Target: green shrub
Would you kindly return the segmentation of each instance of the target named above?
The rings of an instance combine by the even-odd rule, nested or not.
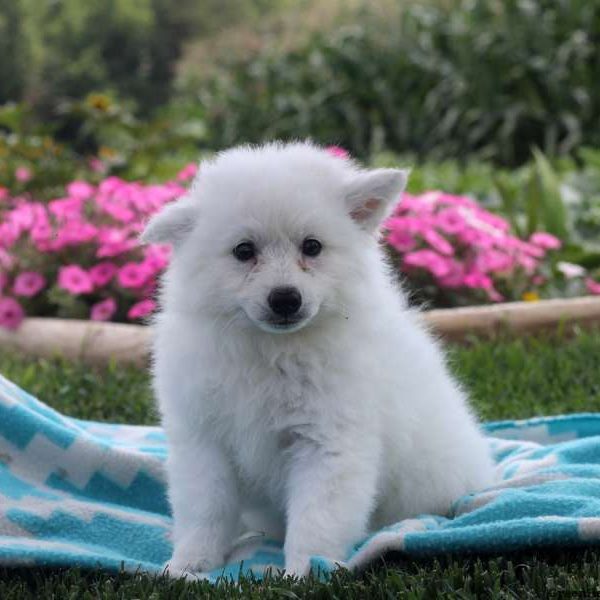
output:
[[[20,98],[24,91],[26,83],[26,70],[28,58],[28,49],[24,39],[22,23],[24,15],[21,4],[12,0],[0,0],[0,56],[4,57],[0,61],[0,104],[16,98]],[[7,61],[6,57],[11,57]]]
[[[61,99],[81,99],[93,91],[109,90],[123,97],[135,100],[139,108],[145,112],[169,100],[176,63],[186,39],[196,31],[198,20],[202,15],[195,0],[179,0],[175,3],[165,0],[104,0],[100,2],[86,2],[79,0],[40,1],[36,0],[0,0],[0,48],[2,55],[11,59],[0,61],[0,102],[28,99],[42,109],[42,115],[51,115]]]
[[[533,145],[550,155],[569,153],[582,144],[600,145],[600,61],[598,51],[600,40],[600,0],[458,0],[447,2],[409,4],[398,22],[365,17],[356,26],[339,30],[335,35],[316,34],[305,45],[286,53],[270,47],[253,57],[224,64],[222,69],[202,86],[200,97],[208,109],[212,144],[218,148],[240,142],[279,138],[311,137],[321,142],[339,144],[361,158],[382,149],[436,159],[474,154],[501,164],[516,165],[528,160]]]
[[[121,98],[135,101],[138,110],[145,115],[171,98],[173,80],[184,43],[191,38],[210,34],[228,24],[245,19],[252,20],[273,9],[276,0],[249,0],[241,4],[236,0],[105,0],[98,2],[79,0],[0,0],[0,91],[0,104],[8,101],[19,102],[24,100],[31,101],[43,118],[54,117],[56,108],[63,99],[80,100],[92,92],[107,91]]]

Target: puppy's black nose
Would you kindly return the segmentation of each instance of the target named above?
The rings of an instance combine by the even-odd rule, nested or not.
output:
[[[283,317],[288,317],[296,313],[302,305],[302,298],[300,293],[295,287],[279,287],[272,290],[268,297],[268,304],[274,313]]]

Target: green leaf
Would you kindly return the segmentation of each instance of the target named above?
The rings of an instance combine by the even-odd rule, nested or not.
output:
[[[569,234],[567,210],[562,198],[560,190],[560,183],[558,177],[549,162],[540,150],[534,148],[533,152],[535,167],[536,178],[539,185],[539,201],[541,221],[546,231],[558,237],[565,242],[570,238]]]

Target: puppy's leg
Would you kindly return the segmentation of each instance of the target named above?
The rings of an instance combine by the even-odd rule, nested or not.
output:
[[[313,452],[304,453],[301,459],[295,461],[290,472],[286,539],[284,547],[286,572],[303,576],[308,575],[310,555],[322,555],[335,559],[344,560],[352,545],[365,536],[371,511],[374,505],[376,482],[376,453],[361,452],[361,449],[347,447],[339,450],[315,448]]]
[[[211,442],[205,441],[200,445],[196,443],[190,444],[175,443],[169,446],[168,470],[170,487],[170,499],[173,511],[174,523],[173,539],[174,543],[174,553],[166,568],[173,574],[179,574],[185,571],[207,571],[222,565],[236,534],[239,520],[239,498],[236,479],[232,467],[220,448]]]

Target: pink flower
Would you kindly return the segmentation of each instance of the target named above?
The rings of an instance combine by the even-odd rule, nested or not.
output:
[[[502,302],[505,298],[492,286],[493,287],[486,288],[486,294],[487,292],[489,298],[494,302]]]
[[[57,232],[56,236],[54,249],[57,250],[67,246],[79,246],[84,243],[94,240],[97,237],[98,229],[90,223],[79,221],[69,221]]]
[[[17,296],[32,297],[39,293],[46,285],[46,280],[40,273],[34,272],[21,272],[16,278],[13,287],[13,291]]]
[[[18,226],[13,223],[6,223],[0,224],[0,248],[4,247],[9,249],[16,241],[20,235],[20,231]],[[0,265],[4,264],[3,263],[0,257]]]
[[[109,321],[116,311],[117,307],[117,304],[114,298],[108,298],[95,304],[91,307],[90,318],[96,321]]]
[[[108,284],[117,272],[117,266],[113,263],[104,261],[90,268],[89,273],[92,283],[97,287],[103,287]]]
[[[487,289],[492,288],[493,284],[491,278],[487,275],[483,273],[475,271],[473,271],[465,275],[463,282],[466,287],[475,288]]]
[[[326,151],[330,154],[334,156],[342,159],[346,159],[349,158],[349,153],[344,149],[338,146],[333,145],[331,146],[326,147]]]
[[[125,288],[140,288],[145,284],[149,277],[147,269],[137,263],[129,262],[124,265],[118,272],[117,279],[120,285]]]
[[[78,265],[68,265],[60,268],[58,280],[59,286],[74,295],[93,292],[93,284],[90,275]]]
[[[48,250],[47,245],[52,236],[52,228],[48,222],[39,222],[32,228],[30,232],[32,240],[36,246],[40,251],[44,251]]]
[[[448,234],[455,234],[463,231],[466,227],[465,221],[458,210],[454,208],[448,208],[439,212],[436,217],[436,225],[443,231]]]
[[[524,253],[517,256],[516,261],[525,271],[526,273],[530,274],[534,273],[538,265],[537,261],[533,258]]]
[[[168,264],[171,256],[172,250],[171,246],[167,245],[162,245],[154,244],[147,247],[144,252],[144,259],[143,264],[149,272],[156,273],[164,269]]]
[[[516,239],[513,244],[513,247],[517,248],[524,253],[536,258],[543,258],[547,251],[538,245]]]
[[[3,290],[6,286],[8,282],[8,277],[5,273],[1,272],[0,273],[0,295],[1,297],[2,293]]]
[[[426,249],[408,253],[404,256],[403,263],[405,267],[417,267],[424,268],[437,277],[444,277],[450,272],[451,268],[449,261],[435,252],[434,251]]]
[[[63,198],[54,200],[48,203],[49,211],[58,218],[62,220],[80,218],[83,205],[83,198],[70,197],[68,198]]]
[[[472,247],[485,249],[492,248],[496,242],[494,238],[479,230],[474,228],[466,228],[457,233],[457,237],[460,241],[462,243]]]
[[[198,168],[195,163],[192,163],[187,165],[187,166],[180,170],[176,177],[180,181],[185,181],[191,179],[197,174]]]
[[[13,266],[15,260],[11,254],[10,254],[0,246],[0,266],[9,269]]]
[[[450,255],[454,254],[454,249],[450,243],[433,229],[426,229],[422,235],[425,241],[435,250],[441,254]]]
[[[9,192],[7,188],[2,186],[0,186],[0,202],[1,202],[9,198]]]
[[[105,169],[105,163],[96,157],[93,157],[89,159],[88,164],[91,170],[97,173],[102,173]]]
[[[142,318],[150,314],[155,308],[156,304],[153,300],[149,299],[145,299],[133,305],[129,310],[127,315],[129,319],[137,319]]]
[[[489,212],[485,210],[478,206],[475,206],[476,216],[477,214],[477,219],[490,226],[494,229],[504,233],[508,232],[510,230],[510,226],[509,222],[495,214]]]
[[[421,215],[419,216],[397,216],[387,219],[384,226],[390,231],[405,231],[412,234],[421,233],[425,228],[429,226],[428,220]]]
[[[98,189],[99,194],[110,194],[120,189],[122,189],[128,185],[127,182],[115,176],[112,176],[107,178],[101,182]]]
[[[76,198],[80,200],[86,200],[93,196],[95,189],[92,185],[84,181],[74,181],[67,186],[67,191],[68,195],[72,198]]]
[[[562,242],[557,238],[549,233],[541,232],[537,232],[532,234],[529,240],[530,243],[547,250],[556,249],[560,248],[562,246]]]
[[[590,278],[586,278],[585,282],[586,288],[588,292],[594,295],[600,295],[600,282],[597,282]]]
[[[505,254],[492,249],[490,250],[482,251],[475,259],[475,267],[482,272],[506,272],[513,268],[514,264],[514,261],[512,257],[506,254]]]
[[[387,242],[399,252],[407,252],[413,249],[417,243],[414,237],[406,231],[396,229],[387,234]]]
[[[130,223],[135,217],[135,213],[128,207],[129,201],[125,196],[120,197],[112,196],[106,196],[101,194],[96,197],[96,203],[102,210],[104,212],[113,218],[124,223]]]
[[[15,171],[15,177],[17,181],[21,183],[25,183],[29,181],[32,177],[32,173],[30,169],[26,167],[18,167]]]
[[[106,227],[104,228],[99,228],[97,235],[100,245],[96,253],[97,258],[113,257],[128,251],[137,246],[137,240],[127,239],[127,232],[121,228],[113,227]]]
[[[450,268],[449,272],[445,275],[438,278],[438,282],[440,286],[449,288],[454,289],[462,286],[464,282],[464,274],[465,270],[463,265],[456,261],[450,261]]]
[[[0,326],[10,330],[16,329],[22,321],[24,317],[24,311],[20,304],[13,298],[6,297],[4,298],[0,298]]]

